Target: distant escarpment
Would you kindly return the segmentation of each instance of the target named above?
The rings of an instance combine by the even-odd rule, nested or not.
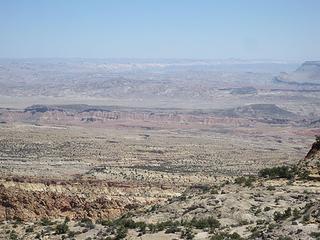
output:
[[[266,122],[273,123],[286,123],[290,121],[298,120],[299,116],[292,112],[283,109],[274,104],[250,104],[252,105],[247,105],[235,108],[223,110],[216,112],[220,115],[230,117],[236,117],[251,118]]]
[[[283,73],[275,78],[275,81],[282,83],[299,85],[314,86],[320,86],[320,61],[307,61],[302,64],[297,70],[291,73]]]
[[[181,127],[189,125],[195,126],[202,126],[229,125],[233,127],[246,126],[258,122],[262,122],[274,124],[286,124],[292,122],[296,122],[301,121],[302,117],[292,112],[281,108],[274,104],[254,104],[242,106],[236,108],[216,110],[198,110],[176,109],[159,109],[137,108],[132,108],[108,106],[93,106],[81,105],[53,105],[49,106],[43,105],[35,105],[28,107],[23,110],[3,110],[0,114],[0,121],[5,123],[18,122],[37,124],[70,124],[75,125],[90,124],[95,126],[118,125],[125,126],[130,125],[161,128],[161,126],[170,127]]]

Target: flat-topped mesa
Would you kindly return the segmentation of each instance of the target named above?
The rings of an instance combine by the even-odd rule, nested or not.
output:
[[[274,79],[277,80],[275,81],[289,84],[304,85],[316,86],[320,86],[320,61],[306,61],[299,67],[293,72],[289,73],[283,73],[279,76]]]
[[[305,158],[298,163],[298,168],[300,172],[303,172],[307,174],[308,178],[315,180],[320,180],[320,136],[316,136],[316,142],[314,142],[311,148],[307,154]]]

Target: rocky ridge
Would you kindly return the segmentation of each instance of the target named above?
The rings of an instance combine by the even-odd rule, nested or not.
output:
[[[316,138],[316,142],[314,142],[310,150],[307,154],[305,158],[298,163],[298,167],[300,171],[300,172],[304,172],[309,178],[314,179],[320,180],[320,136],[317,136]]]

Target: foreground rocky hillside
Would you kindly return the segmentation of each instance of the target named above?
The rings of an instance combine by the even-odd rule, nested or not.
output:
[[[111,184],[87,182],[83,183],[74,183],[66,182],[54,183],[50,182],[37,184],[26,181],[22,183],[15,179],[7,180],[2,183],[1,188],[2,223],[0,229],[2,239],[137,239],[286,239],[318,239],[320,235],[319,227],[320,221],[320,183],[315,176],[320,158],[319,138],[303,160],[299,162],[298,166],[283,166],[263,169],[259,172],[259,176],[248,176],[216,178],[213,184],[195,184],[175,195],[170,191],[163,189],[159,190],[149,189],[140,190],[138,186],[132,187],[131,195],[136,197],[126,197],[132,202],[122,203],[109,197],[121,193],[121,188],[129,188],[129,186],[115,186]],[[162,200],[152,203],[152,194],[162,194]],[[69,196],[64,195],[68,191],[74,193]],[[93,198],[98,194],[104,198]],[[118,188],[111,190],[112,186]],[[149,199],[145,197],[151,195]]]

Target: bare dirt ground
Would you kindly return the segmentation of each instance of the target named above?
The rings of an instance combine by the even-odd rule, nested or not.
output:
[[[247,174],[255,172],[264,167],[285,164],[293,164],[302,158],[312,142],[312,138],[308,136],[308,129],[298,128],[293,129],[289,126],[270,126],[261,124],[253,129],[240,127],[233,131],[216,128],[190,129],[173,129],[145,130],[139,127],[131,128],[122,127],[117,129],[112,127],[102,128],[76,126],[39,126],[14,123],[16,124],[0,124],[0,156],[2,176],[17,175],[71,179],[79,175],[88,176],[94,176],[111,180],[139,180],[143,174],[146,181],[153,182],[159,180],[158,175],[164,174],[173,181],[183,175],[190,173],[197,174],[205,172],[207,177],[224,174],[231,175]]]

